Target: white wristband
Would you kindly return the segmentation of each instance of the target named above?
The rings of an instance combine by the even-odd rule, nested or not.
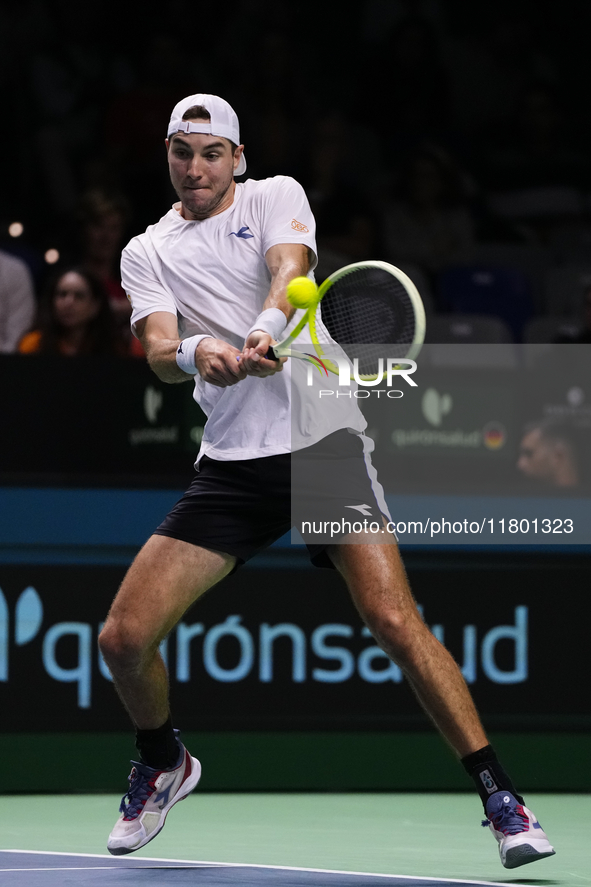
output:
[[[212,336],[206,335],[196,335],[188,338],[181,341],[176,353],[176,361],[179,368],[189,375],[194,376],[198,374],[198,370],[195,364],[195,352],[197,347],[202,340]]]
[[[283,311],[277,308],[270,308],[265,310],[259,315],[254,323],[247,333],[245,339],[253,332],[258,330],[266,333],[272,337],[275,341],[279,340],[282,333],[287,325],[287,319]]]

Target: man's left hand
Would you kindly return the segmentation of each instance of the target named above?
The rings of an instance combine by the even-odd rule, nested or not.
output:
[[[249,375],[261,377],[266,377],[282,371],[283,365],[287,360],[286,356],[278,359],[279,360],[269,359],[265,357],[271,345],[276,343],[270,335],[258,330],[254,330],[248,337],[246,341],[242,352],[240,356],[240,367]]]

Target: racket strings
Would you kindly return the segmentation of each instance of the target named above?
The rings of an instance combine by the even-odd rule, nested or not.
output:
[[[367,267],[358,269],[337,280],[330,286],[320,304],[322,320],[332,339],[340,345],[351,360],[358,358],[360,374],[376,373],[379,358],[402,357],[407,353],[409,345],[414,341],[416,321],[413,303],[404,285],[391,273],[381,268]]]

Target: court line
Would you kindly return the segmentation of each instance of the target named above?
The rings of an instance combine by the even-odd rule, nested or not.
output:
[[[156,869],[160,870],[175,869],[173,870],[186,869],[191,870],[200,866],[192,865],[170,865],[148,866],[144,865],[140,866],[106,866],[65,867],[54,867],[0,868],[0,873],[7,872],[39,872],[78,871],[102,870],[107,871]]]
[[[459,879],[443,877],[377,873],[357,871],[325,869],[302,867],[244,863],[185,860],[151,857],[135,857],[136,861],[149,861],[185,864],[188,868],[210,866],[224,867],[266,869],[284,871],[296,871],[322,874],[349,875],[362,876],[376,878],[385,878],[411,880],[425,882],[431,882],[476,885],[480,887],[500,887],[507,884],[505,880],[491,881],[486,881],[474,879]],[[104,854],[70,853],[55,851],[4,849],[0,853],[13,853],[66,856],[112,859],[111,855]],[[532,882],[526,887],[543,887]],[[113,866],[112,869],[123,868],[133,868],[122,866]],[[19,869],[19,871],[27,871],[27,869]]]

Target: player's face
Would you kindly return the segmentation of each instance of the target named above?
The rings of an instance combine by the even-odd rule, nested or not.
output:
[[[540,429],[534,429],[526,434],[520,443],[520,453],[518,461],[518,468],[528,477],[547,480],[553,477],[555,469],[555,457],[554,448],[544,439]]]
[[[232,204],[235,186],[233,177],[234,171],[238,164],[244,146],[239,146],[233,154],[230,141],[221,137],[198,133],[183,134],[172,136],[168,146],[168,158],[171,182],[182,203],[182,214],[187,219],[203,219],[222,212]]]
[[[99,310],[99,302],[95,298],[86,280],[80,275],[74,272],[69,272],[61,277],[58,282],[53,299],[53,308],[56,319],[61,326],[67,329],[75,329],[85,325],[97,315]]]

